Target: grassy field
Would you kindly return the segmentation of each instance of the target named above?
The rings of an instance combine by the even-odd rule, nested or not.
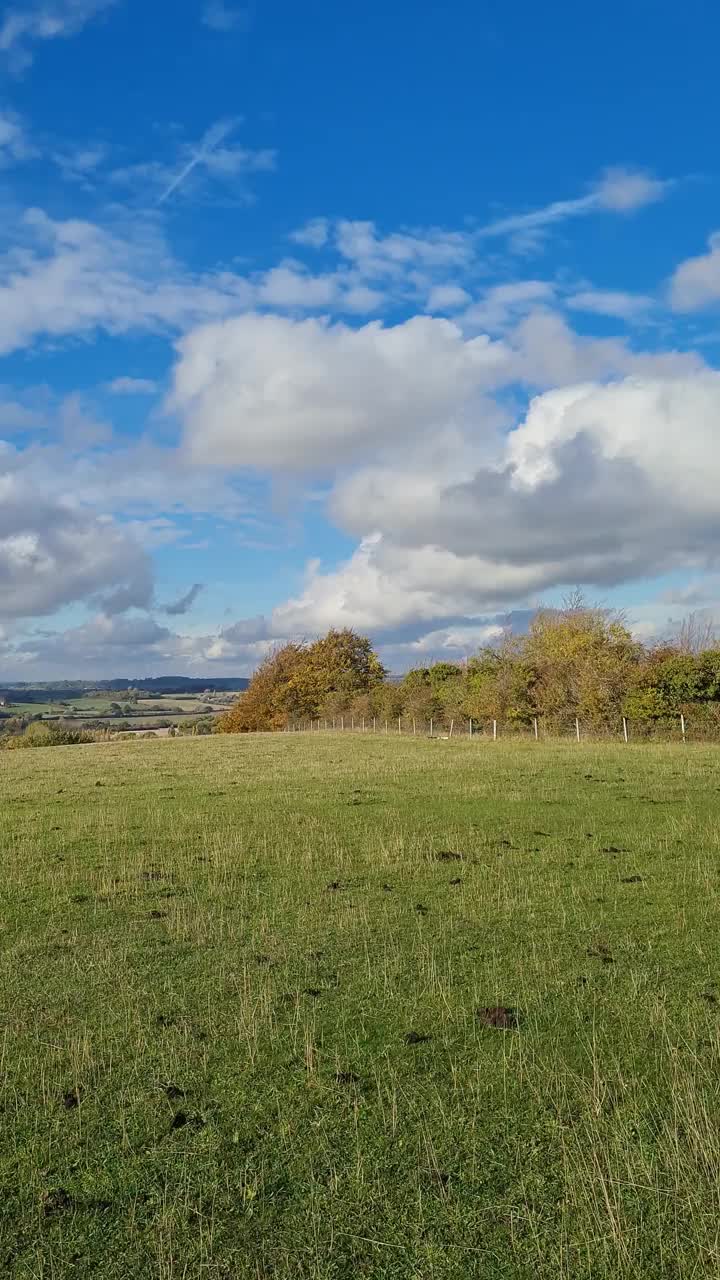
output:
[[[720,756],[714,747],[550,745],[276,735],[253,738],[179,739],[5,753],[0,759],[2,1093],[0,1097],[0,1274],[14,1277],[296,1280],[517,1278],[716,1277],[720,1274]]]

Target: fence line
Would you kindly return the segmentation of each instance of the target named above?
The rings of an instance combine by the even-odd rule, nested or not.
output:
[[[466,737],[470,740],[512,740],[527,738],[532,741],[567,739],[578,742],[619,739],[627,744],[644,740],[677,741],[720,741],[720,725],[714,734],[702,723],[693,726],[683,712],[672,721],[656,722],[622,717],[616,729],[597,729],[591,724],[584,725],[578,716],[568,721],[566,730],[553,724],[547,732],[539,717],[534,717],[531,725],[521,727],[504,725],[496,719],[481,720],[473,717],[467,720],[450,719],[449,726],[439,726],[434,717],[424,722],[414,717],[397,716],[397,735],[426,736],[435,740],[448,740]],[[315,718],[293,722],[285,727],[284,732],[336,732],[353,735],[390,735],[390,720],[386,718],[380,731],[376,716],[370,721],[365,716],[358,724],[352,716],[347,723],[344,716],[329,719]]]

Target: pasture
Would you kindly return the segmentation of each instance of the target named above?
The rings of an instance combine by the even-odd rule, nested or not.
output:
[[[0,755],[1,963],[0,1274],[21,1278],[354,1280],[360,1276],[415,1280],[559,1280],[717,1276],[720,1272],[720,754],[711,746],[480,742],[300,734],[163,740],[10,752]]]

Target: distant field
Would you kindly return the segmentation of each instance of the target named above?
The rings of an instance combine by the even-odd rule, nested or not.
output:
[[[231,703],[235,695],[230,695],[225,705],[219,703],[211,704],[195,695],[154,695],[146,699],[141,699],[136,703],[127,703],[121,693],[77,699],[64,705],[56,701],[44,703],[30,702],[14,702],[8,707],[2,709],[6,716],[38,716],[61,717],[65,719],[107,718],[111,724],[113,719],[127,719],[139,724],[154,723],[161,717],[179,718],[184,715],[198,715],[210,704],[214,713],[220,713]],[[111,714],[111,703],[130,707],[130,712],[118,717]]]
[[[720,754],[712,747],[469,742],[298,735],[161,740],[4,753],[0,773],[0,991],[3,1045],[0,1145],[0,1274],[11,1276],[253,1280],[463,1279],[622,1280],[719,1276],[720,1262]]]

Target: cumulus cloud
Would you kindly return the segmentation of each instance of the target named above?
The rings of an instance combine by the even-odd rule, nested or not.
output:
[[[591,379],[605,379],[624,374],[644,374],[662,376],[673,376],[702,371],[705,363],[696,353],[670,350],[657,352],[635,351],[621,338],[588,338],[580,336],[571,329],[564,318],[555,311],[540,309],[532,311],[520,321],[506,339],[507,361],[501,370],[507,383],[516,379],[537,388],[551,388]]]
[[[181,340],[170,406],[184,416],[186,444],[193,458],[219,465],[300,469],[326,468],[358,456],[390,439],[413,439],[454,415],[491,375],[499,355],[485,337],[465,340],[457,326],[445,320],[419,316],[390,328],[374,322],[356,329],[316,320],[295,321],[277,316],[248,315],[199,328]]]
[[[521,568],[515,571],[514,580],[489,588],[488,580],[495,567],[481,556],[460,556],[438,545],[400,546],[387,536],[376,533],[365,537],[351,558],[337,570],[322,572],[317,562],[310,563],[304,592],[272,611],[271,623],[273,633],[279,635],[317,634],[335,626],[347,626],[376,634],[408,624],[435,622],[451,616],[465,616],[494,608],[528,588],[528,576]]]
[[[0,615],[3,619],[46,615],[67,604],[102,596],[109,610],[119,611],[132,606],[148,606],[152,595],[152,567],[144,549],[116,523],[79,507],[70,495],[48,496],[31,484],[22,467],[22,458],[9,445],[0,445]]]
[[[160,626],[148,615],[111,616],[101,611],[86,622],[64,630],[38,629],[26,636],[11,637],[3,654],[4,663],[11,674],[15,667],[26,680],[34,670],[46,676],[111,675],[138,676],[155,671],[167,673],[168,664],[174,665],[175,654],[182,650],[182,640],[166,628]]]
[[[687,259],[678,266],[670,282],[670,300],[674,309],[680,312],[691,312],[716,303],[720,300],[720,232],[715,232],[709,237],[707,253]]]
[[[720,456],[714,445],[720,423],[720,375],[709,371],[686,377],[634,377],[607,385],[593,383],[550,391],[535,398],[524,421],[507,437],[503,455],[458,477],[464,459],[458,458],[455,471],[400,464],[361,468],[338,485],[332,502],[336,521],[362,538],[357,551],[340,569],[323,572],[318,564],[311,564],[304,592],[275,611],[271,622],[275,631],[316,631],[339,623],[379,631],[409,622],[485,614],[553,587],[581,582],[603,587],[669,570],[713,567],[720,557],[720,527],[716,497],[720,476]]]

